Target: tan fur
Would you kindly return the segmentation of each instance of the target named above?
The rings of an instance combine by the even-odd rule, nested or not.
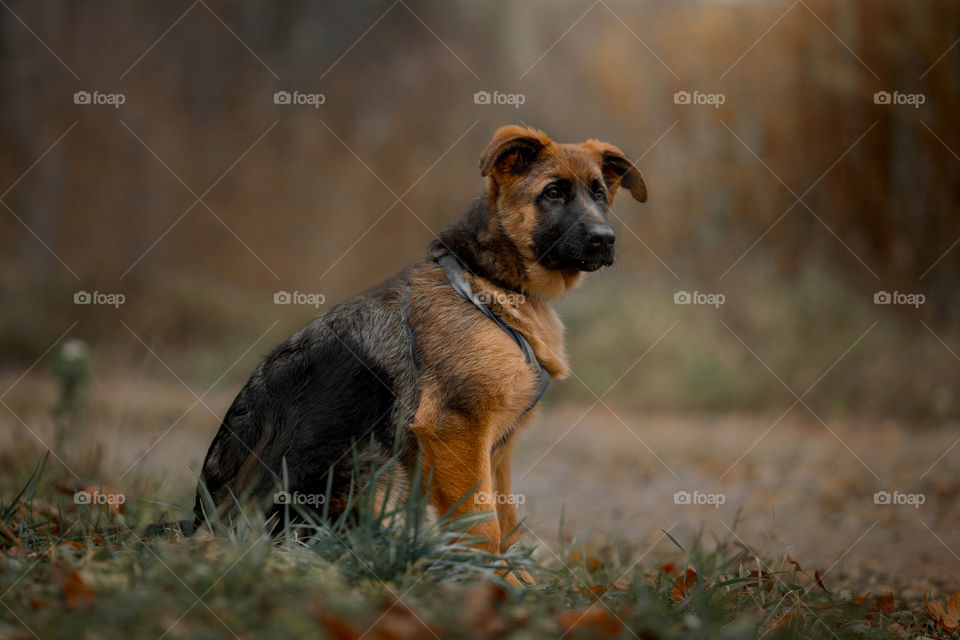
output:
[[[454,291],[441,267],[431,260],[416,266],[410,282],[409,319],[414,328],[422,364],[419,405],[410,427],[422,452],[424,477],[429,478],[433,505],[440,514],[447,512],[468,490],[511,495],[511,459],[519,433],[533,421],[536,410],[527,411],[536,377],[517,345],[495,323],[467,303]],[[512,125],[498,130],[480,158],[481,174],[487,178],[487,199],[495,215],[486,231],[493,236],[502,229],[516,248],[522,267],[513,271],[504,268],[506,283],[466,273],[473,290],[483,296],[491,310],[528,340],[541,364],[554,379],[564,379],[570,371],[564,344],[564,327],[549,304],[580,284],[585,274],[578,271],[555,271],[541,266],[534,254],[533,232],[538,224],[534,196],[559,175],[588,184],[600,178],[608,185],[608,206],[622,182],[637,200],[647,197],[638,169],[614,146],[593,140],[577,145],[555,143],[541,131]],[[473,511],[495,511],[496,517],[471,531],[487,539],[479,546],[491,551],[505,551],[519,536],[514,503],[487,505],[470,498],[456,509],[457,514]],[[534,149],[537,161],[522,173],[510,170]]]

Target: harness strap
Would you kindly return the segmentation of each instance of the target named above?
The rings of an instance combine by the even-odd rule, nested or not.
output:
[[[467,279],[462,265],[457,258],[443,248],[434,252],[433,256],[436,261],[443,269],[453,289],[462,297],[469,301],[496,324],[516,343],[523,353],[527,363],[531,366],[537,375],[537,380],[534,387],[532,398],[524,413],[533,408],[543,395],[550,383],[552,377],[538,361],[531,346],[521,333],[507,324],[484,303],[472,289]]]

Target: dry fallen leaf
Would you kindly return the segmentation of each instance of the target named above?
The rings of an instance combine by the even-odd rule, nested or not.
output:
[[[630,591],[631,587],[626,580],[622,580],[615,583],[592,585],[582,588],[576,590],[580,593],[589,596],[596,602],[602,595],[611,590],[618,591]]]
[[[925,602],[925,608],[928,614],[934,621],[937,625],[944,629],[948,633],[952,631],[952,627],[946,623],[947,614],[945,609],[942,604],[935,600],[928,601],[930,602]]]
[[[866,614],[865,618],[868,620],[873,620],[876,618],[875,613],[879,612],[887,616],[894,611],[896,602],[893,593],[880,594],[874,598],[873,604],[871,612]],[[867,601],[867,596],[860,596],[855,599],[857,604],[862,605]]]
[[[581,629],[587,629],[597,632],[601,635],[616,636],[621,633],[622,625],[603,605],[592,605],[587,608],[569,612],[561,616],[560,622],[568,633]]]
[[[591,570],[595,570],[604,567],[603,562],[593,554],[585,553],[578,549],[571,552],[568,559],[571,564],[579,564],[584,563],[587,568]]]
[[[829,595],[830,592],[825,586],[820,575],[819,570],[815,570],[814,574],[814,578],[817,584],[823,591]]]
[[[334,640],[357,640],[362,633],[343,620],[327,613],[324,608],[313,600],[308,603],[308,609],[313,618],[322,624],[330,637]]]
[[[62,583],[61,588],[64,595],[65,603],[68,608],[74,608],[82,604],[92,604],[94,600],[94,593],[93,589],[82,577],[77,571],[68,571]]]
[[[763,570],[752,570],[745,577],[756,579],[756,583],[750,582],[744,583],[743,591],[747,591],[759,587],[763,590],[768,591],[772,589],[774,585],[775,577],[771,572]]]
[[[691,591],[697,580],[697,574],[693,567],[688,566],[683,576],[677,577],[676,585],[671,592],[674,597],[679,600],[683,600]]]
[[[960,627],[960,590],[953,593],[947,600],[947,605],[945,608],[939,601],[933,600],[927,602],[924,595],[925,608],[928,614],[942,630],[949,634]]]
[[[2,537],[18,547],[22,546],[22,541],[17,537],[9,527],[0,527],[0,537]]]
[[[794,565],[797,572],[801,573],[805,573],[797,561],[788,554],[787,553],[786,560],[790,564]]]
[[[330,616],[323,616],[319,618],[330,636],[334,640],[358,640],[360,636],[359,632],[344,621]]]
[[[99,486],[88,489],[91,493],[98,493],[102,496],[101,500],[105,500],[106,505],[111,513],[121,513],[124,509],[126,497],[123,493],[118,490],[104,486]]]
[[[815,570],[814,575],[810,576],[806,571],[804,571],[797,561],[790,556],[786,555],[786,561],[794,566],[797,573],[801,574],[809,578],[813,579],[822,590],[829,595],[830,591],[825,586],[819,573],[819,570]]]
[[[953,593],[948,599],[947,612],[954,620],[960,620],[960,590]]]
[[[788,627],[793,623],[799,619],[799,615],[796,610],[793,610],[788,612],[784,615],[776,619],[771,625],[770,630],[776,630]]]
[[[876,609],[885,614],[889,615],[895,609],[895,599],[892,593],[878,595],[875,602]]]

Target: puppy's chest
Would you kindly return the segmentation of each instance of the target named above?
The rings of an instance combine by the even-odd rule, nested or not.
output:
[[[532,348],[537,362],[528,362],[521,346],[493,320],[452,291],[434,290],[427,304],[415,304],[412,310],[422,366],[422,382],[440,392],[442,406],[470,415],[499,415],[516,417],[526,411],[542,389],[544,378],[540,374],[541,367],[553,377],[562,377],[566,372],[562,327],[550,309],[540,310],[511,307],[492,298],[494,293],[478,289],[478,293],[490,300],[489,306],[507,325],[521,334]]]
[[[459,410],[468,410],[472,407],[488,411],[525,407],[527,399],[533,392],[537,376],[537,365],[527,361],[522,348],[492,320],[474,310],[468,309],[459,317],[448,317],[446,321],[434,324],[434,334],[417,338],[426,347],[421,354],[425,374],[442,386],[452,405]]]
[[[544,303],[529,302],[520,297],[516,300],[512,299],[516,294],[499,294],[480,289],[489,298],[493,298],[490,308],[509,325],[521,333],[531,346],[539,362],[553,378],[562,379],[568,374],[568,365],[564,340],[564,327],[551,307]]]

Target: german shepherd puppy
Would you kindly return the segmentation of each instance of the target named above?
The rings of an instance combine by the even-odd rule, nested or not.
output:
[[[536,402],[550,378],[563,379],[568,373],[562,325],[550,304],[580,283],[585,274],[613,264],[615,235],[606,215],[621,185],[638,201],[646,200],[646,188],[639,169],[615,146],[593,139],[576,145],[555,143],[542,130],[510,125],[497,130],[478,163],[487,186],[464,215],[432,243],[430,255],[377,286],[322,313],[272,351],[253,372],[228,411],[206,455],[201,480],[222,516],[243,496],[262,502],[272,514],[282,510],[272,499],[285,465],[287,494],[322,495],[332,488],[331,513],[343,510],[356,460],[386,460],[396,453],[406,474],[413,474],[419,457],[423,482],[438,513],[446,513],[473,488],[477,499],[465,499],[452,513],[495,510],[497,515],[470,531],[485,538],[482,548],[501,553],[518,538],[518,522],[511,494],[511,457],[519,433],[532,421]],[[203,521],[205,503],[198,488],[195,510],[198,524]]]

